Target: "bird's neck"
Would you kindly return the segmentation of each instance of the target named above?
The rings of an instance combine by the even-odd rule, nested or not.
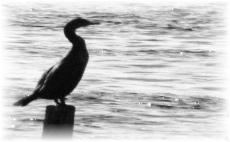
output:
[[[73,25],[69,24],[67,24],[64,28],[64,33],[66,37],[73,45],[73,47],[78,48],[76,47],[80,48],[85,47],[85,43],[83,38],[82,38],[75,33],[76,29],[80,28],[80,26]]]

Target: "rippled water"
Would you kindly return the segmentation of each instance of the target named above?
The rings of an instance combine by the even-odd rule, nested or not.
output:
[[[45,108],[47,106],[55,103],[49,100],[37,100],[25,107],[13,107],[12,103],[22,97],[31,93],[42,73],[66,54],[71,46],[63,33],[63,26],[72,19],[79,16],[93,21],[98,21],[102,24],[79,29],[77,33],[85,39],[90,56],[89,62],[82,80],[76,89],[71,93],[66,102],[76,107],[74,131],[74,138],[154,138],[158,139],[173,138],[209,138],[226,139],[225,125],[227,120],[225,83],[224,64],[223,66],[226,44],[226,33],[225,12],[226,8],[225,3],[180,4],[176,3],[125,3],[105,2],[101,3],[85,2],[80,4],[59,2],[55,3],[35,3],[25,1],[14,3],[8,3],[3,5],[7,25],[5,29],[7,36],[5,43],[5,54],[4,59],[7,63],[6,83],[3,84],[5,96],[4,103],[6,109],[5,114],[5,139],[15,139],[26,138],[41,139]]]

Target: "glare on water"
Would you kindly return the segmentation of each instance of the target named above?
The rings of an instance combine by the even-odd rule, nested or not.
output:
[[[4,58],[8,64],[5,79],[7,83],[3,85],[4,93],[4,103],[6,110],[5,121],[6,139],[32,138],[37,139],[41,138],[45,110],[46,106],[55,103],[49,100],[37,100],[25,107],[12,107],[12,103],[23,96],[30,94],[33,90],[38,80],[44,71],[62,58],[67,53],[71,46],[63,33],[63,27],[67,22],[76,17],[80,17],[98,21],[102,24],[79,29],[76,32],[85,39],[89,53],[90,59],[83,78],[78,86],[68,97],[66,103],[76,106],[74,133],[74,138],[166,138],[184,138],[189,137],[226,138],[226,131],[225,126],[227,118],[225,92],[225,79],[223,59],[225,55],[226,42],[225,3],[210,3],[189,5],[165,4],[156,5],[136,3],[86,3],[79,4],[73,3],[34,3],[30,2],[22,3],[3,4],[6,20],[6,26],[7,39],[4,43],[5,47]]]

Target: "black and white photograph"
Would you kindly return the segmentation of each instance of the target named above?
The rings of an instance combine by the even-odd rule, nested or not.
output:
[[[207,0],[142,0],[56,0],[2,0],[1,5],[1,68],[1,102],[2,140],[16,141],[25,140],[68,140],[79,141],[88,140],[93,141],[98,140],[141,141],[145,140],[158,141],[229,141],[228,132],[229,111],[228,107],[229,99],[228,50],[228,32],[229,2],[222,0],[211,1]]]

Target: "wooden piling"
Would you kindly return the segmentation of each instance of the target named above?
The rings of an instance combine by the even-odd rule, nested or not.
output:
[[[51,105],[46,107],[46,111],[44,124],[43,129],[43,134],[42,138],[47,139],[71,139],[73,134],[74,119],[75,107],[73,106],[67,105],[63,105],[55,106]]]

